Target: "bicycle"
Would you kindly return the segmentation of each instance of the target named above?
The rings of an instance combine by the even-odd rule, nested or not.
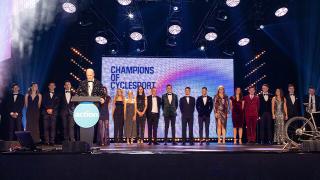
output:
[[[293,148],[297,148],[300,149],[301,147],[302,142],[306,140],[313,140],[320,139],[320,132],[315,122],[314,115],[320,113],[320,111],[316,112],[312,112],[310,108],[308,103],[304,103],[305,107],[306,106],[306,111],[310,116],[310,118],[308,118],[300,116],[294,117],[288,120],[285,125],[285,130],[286,142],[287,142],[283,148],[284,149],[288,147],[289,145],[289,149]]]

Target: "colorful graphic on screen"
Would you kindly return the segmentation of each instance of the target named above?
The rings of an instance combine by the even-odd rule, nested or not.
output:
[[[1,25],[0,32],[0,62],[9,59],[11,56],[11,29],[12,9],[12,0],[1,0],[0,3],[0,7],[4,7],[6,8],[1,8],[2,12],[0,14],[0,27]]]
[[[191,95],[197,98],[201,93],[202,87],[208,87],[208,95],[213,97],[217,92],[217,87],[222,84],[225,88],[227,96],[233,95],[234,83],[234,74],[233,59],[209,59],[187,58],[142,58],[120,57],[102,57],[102,84],[108,88],[109,95],[113,98],[117,88],[123,89],[127,98],[128,90],[133,90],[134,94],[136,95],[138,85],[142,85],[145,89],[146,95],[150,95],[150,90],[154,85],[157,89],[157,94],[161,97],[166,91],[166,85],[171,84],[173,88],[173,92],[177,94],[179,99],[184,96],[186,86],[191,87]],[[182,137],[181,130],[181,115],[178,109],[176,121],[176,137]],[[210,137],[216,137],[216,125],[213,113],[212,112],[210,122]],[[164,138],[164,122],[162,114],[160,117],[158,128],[158,138]],[[229,114],[227,124],[227,137],[233,137],[231,116]],[[198,138],[198,124],[197,111],[195,111],[194,118],[194,136]],[[113,121],[110,114],[110,136],[113,137]],[[171,137],[171,130],[169,130],[169,137]],[[145,137],[147,137],[147,132],[145,132]]]

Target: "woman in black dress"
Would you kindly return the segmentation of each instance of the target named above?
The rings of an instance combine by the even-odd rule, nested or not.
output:
[[[29,88],[28,92],[25,97],[26,115],[26,130],[31,132],[31,135],[35,143],[39,143],[40,141],[39,118],[40,120],[40,110],[42,98],[42,95],[39,93],[38,86],[36,83],[32,83],[31,87]]]
[[[114,98],[113,105],[113,109],[112,114],[114,122],[114,139],[115,143],[123,142],[123,136],[124,118],[124,104],[125,98],[123,95],[123,90],[121,89],[117,89],[117,92]]]
[[[111,99],[109,95],[108,97],[107,88],[105,87],[103,87],[103,89],[105,96],[103,97],[104,99],[105,100],[103,104],[100,104],[100,116],[98,125],[99,129],[98,138],[99,144],[103,146],[106,145],[110,145],[109,134],[109,106]]]
[[[138,144],[142,144],[143,143],[145,126],[146,118],[146,112],[145,114],[147,107],[147,99],[145,95],[144,88],[141,86],[139,86],[137,91],[136,104],[137,109],[136,110],[136,116],[137,130]]]

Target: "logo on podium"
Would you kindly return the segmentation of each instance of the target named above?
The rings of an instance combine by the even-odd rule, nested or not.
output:
[[[89,102],[85,102],[81,103],[75,108],[74,113],[74,119],[77,125],[78,125],[83,128],[89,128],[93,126],[98,122],[99,118],[99,111],[97,107],[93,103]]]

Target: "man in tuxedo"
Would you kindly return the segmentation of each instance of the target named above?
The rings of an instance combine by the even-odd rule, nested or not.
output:
[[[272,99],[272,95],[269,92],[269,85],[267,84],[263,84],[262,87],[262,92],[259,96],[259,102],[260,102],[258,126],[259,141],[257,141],[261,144],[272,144],[273,140],[273,129],[274,123],[272,119],[271,104]]]
[[[55,91],[56,86],[54,82],[50,82],[48,86],[48,92],[47,92],[43,95],[42,106],[42,111],[44,123],[44,132],[45,144],[49,145],[53,145],[55,140],[56,130],[56,122],[58,113],[59,101],[59,97]]]
[[[95,74],[93,69],[90,68],[86,70],[86,80],[80,82],[78,89],[76,94],[79,96],[99,96],[100,98],[100,104],[102,104],[105,102],[104,98],[106,95],[103,89],[103,86],[101,82],[95,78]],[[95,140],[97,136],[97,125],[94,126],[93,140]],[[99,108],[98,102],[94,104]],[[80,134],[79,135],[80,137]]]
[[[6,115],[8,118],[8,140],[11,141],[16,139],[14,132],[17,131],[21,131],[22,129],[22,112],[24,105],[24,97],[23,95],[19,93],[20,89],[18,85],[14,83],[12,86],[12,94],[9,95],[5,101]]]
[[[288,119],[298,116],[300,116],[300,101],[295,92],[295,88],[293,84],[289,84],[288,87],[288,95],[284,98],[286,98],[287,108],[288,115]]]
[[[172,140],[172,144],[174,145],[178,144],[175,141],[175,126],[176,118],[177,114],[176,111],[178,107],[178,98],[176,94],[172,93],[172,85],[168,84],[166,87],[166,89],[167,93],[162,95],[162,105],[163,113],[165,124],[165,132],[164,145],[168,144],[167,143],[167,141],[169,126],[171,123]]]
[[[71,103],[71,99],[75,94],[75,93],[72,89],[71,82],[67,80],[64,84],[64,92],[61,98],[60,102],[61,102],[60,106],[61,108],[60,113],[62,121],[63,127],[64,140],[67,141],[75,141],[75,136],[74,132],[75,124],[73,117],[73,112],[75,108],[75,105],[72,101]]]
[[[256,126],[258,119],[260,102],[259,97],[255,95],[255,91],[256,91],[254,86],[250,86],[248,92],[249,90],[249,95],[245,96],[243,102],[242,107],[244,110],[246,122],[247,132],[247,138],[249,143],[255,143],[256,141]]]
[[[202,89],[202,96],[199,96],[197,99],[196,104],[196,108],[198,112],[199,131],[200,141],[200,145],[202,145],[203,141],[203,124],[205,124],[205,132],[206,136],[205,140],[207,145],[209,144],[209,131],[210,119],[210,115],[213,109],[213,101],[212,97],[208,96],[207,93],[207,89],[208,88],[204,87]]]
[[[162,99],[158,96],[157,95],[157,90],[154,86],[151,90],[151,96],[150,94],[147,98],[147,111],[146,109],[147,115],[148,135],[148,139],[149,143],[147,144],[151,145],[153,143],[154,145],[158,145],[159,144],[157,141],[157,131],[160,114],[161,100]],[[153,142],[152,140],[153,137]]]
[[[77,95],[82,96],[99,96],[101,97],[100,101],[103,105],[104,101],[103,97],[104,95],[103,86],[99,80],[95,79],[95,74],[93,69],[87,69],[86,72],[86,77],[87,79],[81,82],[80,82],[79,86],[77,90]]]
[[[186,141],[186,136],[187,126],[188,124],[189,133],[190,145],[194,145],[193,138],[193,126],[194,118],[195,102],[195,98],[191,96],[190,95],[191,89],[190,87],[186,87],[185,90],[185,96],[181,98],[180,99],[179,105],[182,117],[182,139],[183,143],[181,144],[185,145]]]
[[[315,112],[320,111],[320,98],[319,96],[315,94],[315,88],[312,86],[310,86],[308,90],[308,95],[305,95],[303,103],[308,105],[309,112]],[[318,127],[320,127],[319,116],[319,114],[313,114],[315,121]],[[305,110],[305,117],[309,118],[310,116]]]

